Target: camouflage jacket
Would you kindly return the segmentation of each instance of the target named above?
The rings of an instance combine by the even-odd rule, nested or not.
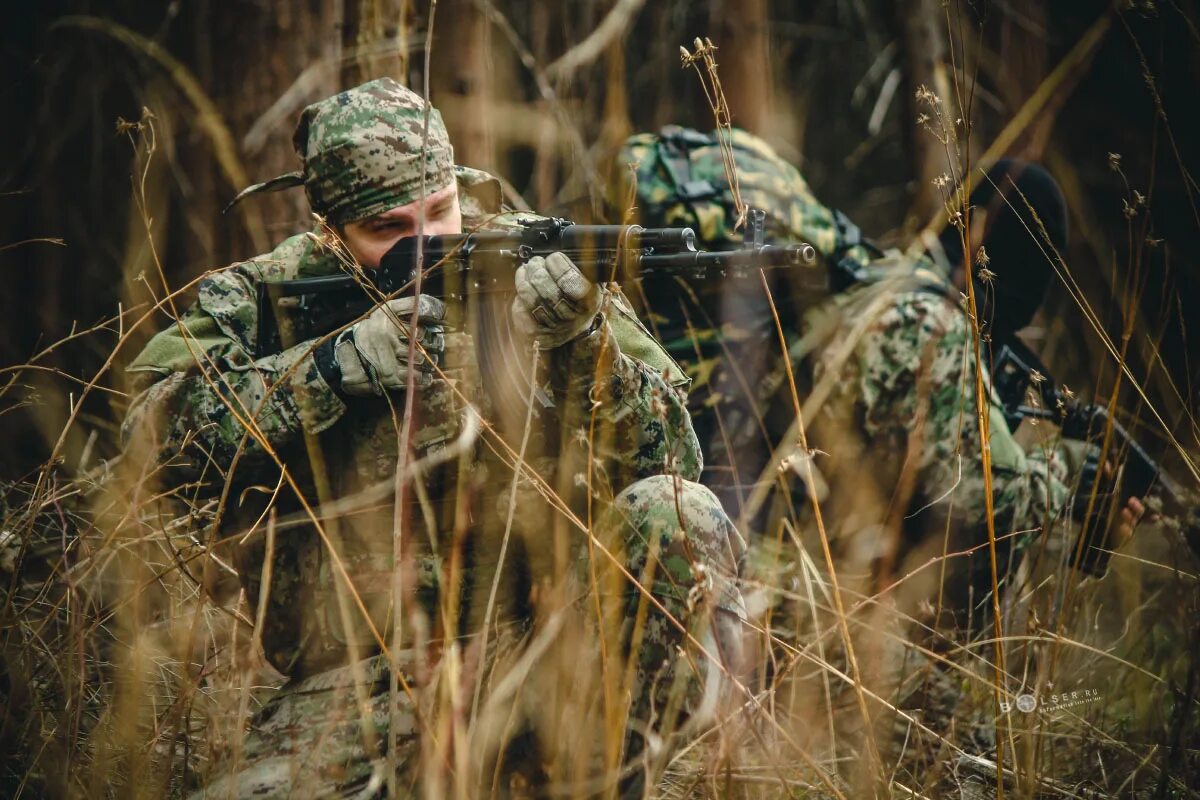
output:
[[[237,490],[222,534],[237,534],[241,580],[255,598],[264,554],[263,505],[238,487],[279,483],[281,461],[304,491],[310,506],[352,496],[373,498],[371,510],[350,515],[327,530],[378,628],[388,616],[392,568],[392,505],[370,491],[395,482],[402,403],[390,397],[343,401],[324,381],[313,357],[313,340],[255,360],[257,317],[255,287],[258,281],[335,274],[341,267],[316,236],[299,234],[268,254],[212,273],[200,282],[198,299],[179,321],[153,338],[129,368],[146,385],[134,398],[122,429],[129,448],[146,436],[150,460],[167,466],[168,482],[203,479],[216,488],[229,480]],[[697,478],[702,458],[681,394],[682,372],[642,326],[618,292],[611,295],[600,323],[585,337],[545,355],[545,386],[555,406],[535,412],[525,458],[552,488],[580,508],[580,488],[588,478],[610,496],[638,478],[665,473]],[[526,409],[516,409],[515,424],[504,425],[507,409],[493,409],[481,388],[473,336],[448,330],[443,380],[437,380],[417,397],[412,458],[424,468],[415,525],[426,530],[414,546],[417,590],[431,613],[439,600],[437,591],[444,564],[437,537],[462,528],[466,501],[473,529],[503,528],[510,497],[511,461],[493,439],[476,435],[460,458],[438,465],[438,453],[458,446],[468,402],[481,411],[486,424],[516,452],[521,442]],[[332,564],[286,487],[279,495],[280,535],[292,531],[275,552],[274,578],[264,646],[273,663],[285,673],[311,672],[341,661],[340,644],[372,644],[370,633],[340,615]],[[457,169],[465,228],[481,223],[500,224],[498,184],[484,173]],[[517,527],[544,532],[553,519],[546,503],[532,504],[537,488],[519,481]],[[330,654],[315,653],[311,641],[332,642]],[[469,554],[478,562],[496,534]],[[247,435],[245,419],[253,416],[257,435]]]
[[[894,253],[872,266],[886,277],[835,297],[830,304],[809,314],[807,334],[792,350],[812,350],[811,394],[820,411],[807,419],[811,438],[823,453],[813,461],[829,481],[828,503],[840,532],[850,536],[865,532],[872,541],[855,550],[869,560],[887,556],[886,536],[896,537],[900,557],[934,538],[939,555],[947,522],[951,522],[951,549],[969,549],[986,543],[987,500],[982,459],[982,437],[976,406],[974,335],[964,310],[949,299],[949,288],[926,261]],[[1028,451],[1019,446],[1005,420],[985,366],[983,378],[989,400],[988,425],[995,532],[1003,551],[1039,532],[1056,519],[1067,503],[1064,455],[1055,447],[1032,446]],[[985,553],[972,563],[988,561]]]

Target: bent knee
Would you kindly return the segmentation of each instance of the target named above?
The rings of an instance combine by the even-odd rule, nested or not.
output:
[[[627,487],[614,499],[613,510],[627,529],[627,542],[635,566],[650,552],[656,552],[659,559],[670,564],[670,571],[682,573],[685,562],[691,574],[698,569],[712,573],[708,577],[726,585],[736,581],[746,550],[744,541],[717,498],[708,488],[698,483],[671,476],[659,475],[639,480]]]
[[[664,526],[672,530],[683,528],[689,536],[693,530],[701,532],[720,531],[722,535],[732,535],[740,537],[718,499],[711,490],[701,484],[671,475],[657,475],[641,479],[629,485],[614,499],[614,507],[638,528],[656,528]]]

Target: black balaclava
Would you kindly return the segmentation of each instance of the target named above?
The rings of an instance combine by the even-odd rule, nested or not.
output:
[[[988,256],[988,269],[995,275],[989,280],[981,279],[979,263],[974,264],[975,285],[981,321],[997,340],[1027,326],[1044,299],[1054,275],[1051,259],[1055,258],[1054,251],[1062,252],[1066,244],[1068,227],[1065,199],[1056,181],[1039,165],[1014,159],[1001,159],[987,172],[987,178],[979,180],[970,197],[970,206],[984,213],[984,231],[972,230],[972,242],[982,241]],[[941,235],[941,242],[950,265],[960,267],[964,264],[959,230],[949,225]]]

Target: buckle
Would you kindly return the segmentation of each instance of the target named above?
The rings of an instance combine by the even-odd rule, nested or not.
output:
[[[718,194],[718,190],[714,187],[712,183],[706,180],[693,180],[685,182],[678,186],[677,194],[681,200],[690,201],[710,198]]]

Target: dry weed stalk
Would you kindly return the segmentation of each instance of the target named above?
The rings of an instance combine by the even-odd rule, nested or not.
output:
[[[765,606],[788,602],[800,611],[793,630],[768,621],[754,632],[764,642],[761,682],[738,677],[738,703],[676,756],[645,754],[670,763],[655,796],[854,796],[844,781],[858,755],[845,720],[864,716],[867,737],[894,721],[905,729],[905,757],[929,768],[928,775],[887,763],[881,795],[937,797],[949,782],[966,794],[981,774],[1000,791],[1026,796],[1079,797],[1089,779],[1111,795],[1188,794],[1177,760],[1189,758],[1188,713],[1195,714],[1195,575],[1167,551],[1118,552],[1113,568],[1137,584],[1132,609],[1112,626],[1113,584],[1080,586],[1056,551],[1041,551],[1009,579],[1004,604],[997,604],[995,545],[1030,533],[994,531],[988,541],[956,552],[947,546],[875,591],[837,582],[831,562],[821,569],[804,548],[794,509],[781,522],[778,572],[747,584]],[[10,745],[1,785],[7,793],[180,795],[218,753],[239,750],[245,725],[276,676],[258,662],[258,640],[273,575],[267,558],[257,608],[240,596],[221,548],[262,535],[269,550],[302,523],[322,525],[348,508],[327,498],[288,517],[269,503],[259,519],[230,538],[210,535],[239,496],[202,497],[193,485],[162,492],[159,469],[145,462],[104,460],[106,433],[87,409],[99,394],[119,408],[129,396],[112,372],[139,331],[178,311],[174,304],[195,283],[169,288],[156,261],[158,279],[149,304],[128,304],[94,326],[81,326],[20,364],[0,369],[4,413],[29,410],[49,385],[71,394],[42,469],[0,487],[1,656],[5,684],[3,742]],[[499,767],[476,755],[511,737],[515,699],[557,670],[568,675],[570,652],[590,645],[551,610],[508,673],[484,673],[470,648],[447,647],[437,662],[418,620],[406,612],[376,638],[412,639],[425,662],[419,686],[406,686],[393,668],[392,697],[408,690],[428,739],[422,770],[429,790],[464,798],[481,786],[498,792]],[[1124,253],[1120,334],[1107,334],[1104,307],[1087,296],[1061,253],[1045,253],[1117,375],[1099,391],[1114,409],[1122,395],[1132,394],[1193,479],[1197,473],[1192,446],[1127,356],[1141,333],[1136,308],[1146,276],[1135,269],[1153,242],[1153,186],[1126,187],[1128,253]],[[502,561],[522,488],[554,507],[563,531],[587,547],[593,566],[620,567],[621,557],[595,536],[591,513],[572,514],[563,494],[527,464],[528,408],[524,426],[508,429],[476,417],[443,457],[454,462],[477,443],[511,468]],[[893,599],[912,585],[968,559],[991,560],[993,632],[967,641],[941,630]],[[1014,142],[1031,119],[1051,104],[1100,44],[1114,17],[1102,14],[983,155],[971,158],[951,116],[925,119],[947,148],[947,186],[969,183],[971,174]],[[852,655],[849,636],[897,647],[955,678],[962,698],[949,725],[899,701]],[[631,683],[631,663],[611,651],[600,656],[603,674],[558,700],[559,711],[595,722],[595,731],[563,728],[565,737],[596,738],[611,773],[630,767],[619,747],[617,701]],[[1011,704],[1022,691],[1048,692],[1073,682],[1103,685],[1104,702],[1052,716],[1010,714],[995,757],[971,737],[994,718],[997,698]],[[744,518],[751,517],[783,466],[813,476],[802,427],[793,427],[754,489],[738,488]],[[488,1],[478,0],[510,40],[581,155],[583,133],[510,24]],[[713,107],[724,151],[730,124],[711,43],[704,39],[690,56]],[[113,27],[87,23],[163,68],[198,110],[187,76],[157,50]],[[52,366],[56,348],[93,343],[110,355],[92,377]],[[423,508],[422,477],[435,464],[409,458],[393,483],[361,502],[376,503],[399,485]],[[408,559],[405,540],[429,533],[428,518],[397,516],[396,561]],[[812,422],[832,387],[820,382],[809,395],[792,397],[796,420]],[[655,601],[646,590],[654,574],[613,576],[640,588],[635,642]],[[369,618],[347,576],[342,618]],[[593,628],[609,630],[615,610],[598,598],[589,610]],[[260,488],[271,499],[297,490],[281,464],[278,479]],[[229,410],[260,443],[253,419],[261,410],[232,403]],[[140,169],[142,208],[135,213],[149,236],[153,208],[146,208],[148,170]],[[506,633],[495,622],[493,582],[483,629],[495,641]],[[126,129],[142,147],[153,132],[149,118]],[[1167,377],[1165,394],[1186,406],[1187,386]],[[201,115],[203,130],[218,147],[220,118]],[[1160,88],[1150,84],[1156,116],[1170,129]],[[605,477],[589,463],[584,478],[589,494]],[[585,763],[562,765],[564,783],[587,772]],[[589,451],[605,446],[594,425],[585,426]],[[751,380],[733,363],[735,383],[752,398]],[[411,409],[393,408],[396,430],[405,429]],[[415,605],[397,579],[397,608]],[[335,231],[317,234],[331,251],[339,247]],[[197,368],[212,380],[216,368],[201,356]],[[337,530],[329,527],[324,546],[337,551]],[[969,213],[962,220],[963,240],[971,239]],[[953,212],[963,214],[962,199],[947,198]],[[1187,177],[1172,133],[1172,154]],[[594,58],[592,45],[570,58]],[[720,435],[731,438],[717,410]],[[621,1],[613,16],[636,5]],[[989,269],[981,252],[974,266]]]
[[[713,112],[716,133],[721,149],[725,169],[735,206],[736,216],[735,230],[745,225],[748,208],[741,196],[732,142],[732,119],[719,76],[715,53],[717,48],[710,39],[697,37],[690,52],[680,45],[681,60],[684,67],[692,66],[698,75],[707,101]]]

